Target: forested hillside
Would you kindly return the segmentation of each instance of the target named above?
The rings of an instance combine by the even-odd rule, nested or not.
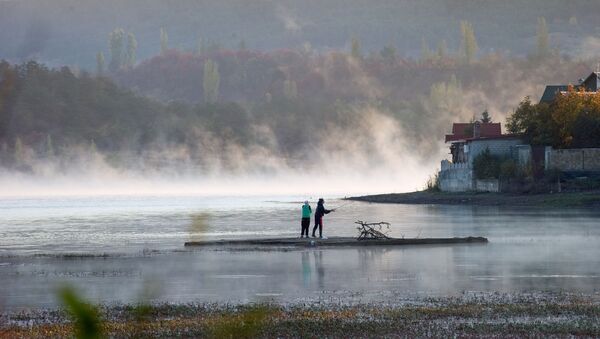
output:
[[[420,1],[406,0],[335,0],[313,1],[223,0],[219,1],[201,0],[109,0],[105,1],[77,0],[0,0],[0,57],[20,63],[31,58],[54,65],[77,65],[91,70],[94,66],[96,52],[107,50],[107,34],[116,27],[122,27],[136,35],[139,46],[138,57],[144,59],[156,54],[160,49],[160,29],[164,28],[168,34],[170,47],[195,52],[202,43],[218,44],[225,48],[233,48],[242,43],[251,49],[268,50],[283,48],[297,48],[307,43],[318,51],[347,48],[353,36],[361,40],[366,53],[377,52],[385,45],[393,45],[402,56],[419,56],[423,40],[433,49],[444,41],[450,50],[457,50],[460,43],[458,23],[462,20],[472,22],[482,51],[506,51],[519,55],[526,55],[535,49],[536,19],[543,16],[548,23],[552,48],[560,48],[564,53],[579,57],[590,48],[585,39],[600,34],[596,14],[600,12],[600,2],[587,0],[424,0]],[[592,40],[593,46],[598,47],[597,40]]]
[[[74,159],[85,165],[88,155],[99,156],[113,167],[158,170],[183,166],[201,172],[222,171],[273,170],[282,167],[312,167],[324,160],[352,155],[352,159],[359,161],[378,159],[383,162],[400,159],[410,150],[419,149],[411,157],[427,162],[439,156],[442,149],[442,137],[453,121],[468,121],[487,109],[500,122],[527,95],[538,96],[545,83],[580,77],[589,71],[592,63],[567,61],[555,55],[536,59],[508,58],[493,54],[468,63],[459,57],[433,57],[418,62],[382,55],[365,57],[343,52],[304,54],[293,51],[264,52],[220,50],[202,55],[171,51],[143,62],[134,67],[125,67],[104,75],[75,71],[68,68],[52,69],[34,62],[15,65],[0,63],[0,152],[3,166],[24,171],[40,171],[40,163],[52,160],[55,166],[73,166]]]
[[[469,121],[487,110],[495,121],[503,122],[526,96],[536,102],[546,84],[575,82],[597,67],[600,41],[593,16],[599,5],[588,1],[504,1],[447,0],[439,1],[325,1],[316,3],[299,1],[192,1],[87,1],[55,0],[52,4],[33,0],[0,2],[0,58],[5,60],[0,65],[0,159],[2,167],[28,172],[43,173],[100,162],[113,168],[152,171],[186,168],[195,173],[273,171],[283,168],[316,168],[328,164],[399,166],[408,158],[431,167],[445,152],[442,138],[454,121]],[[520,10],[516,13],[511,6],[518,3]]]

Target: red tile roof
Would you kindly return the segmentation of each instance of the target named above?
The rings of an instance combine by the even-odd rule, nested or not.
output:
[[[452,134],[445,135],[445,142],[463,140],[469,139],[473,139],[473,123],[454,123],[452,127]],[[497,137],[502,136],[500,123],[480,123],[480,137],[483,138]]]

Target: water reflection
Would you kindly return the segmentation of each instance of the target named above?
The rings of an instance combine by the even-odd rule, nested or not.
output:
[[[151,198],[57,201],[51,200],[13,201],[0,217],[0,297],[4,307],[50,306],[55,304],[53,287],[68,281],[86,291],[91,300],[135,302],[141,298],[172,302],[214,301],[219,302],[252,301],[262,298],[284,301],[334,295],[349,298],[356,295],[362,300],[387,301],[392,295],[451,295],[465,291],[565,291],[595,293],[600,285],[600,210],[524,210],[489,207],[380,205],[359,203],[328,216],[327,236],[353,236],[357,233],[353,222],[367,215],[393,223],[391,236],[428,237],[481,235],[489,238],[490,243],[484,245],[412,246],[397,248],[352,248],[334,249],[306,248],[289,251],[209,251],[190,248],[183,250],[183,241],[238,237],[298,236],[297,204],[266,203],[261,199],[248,198],[244,199],[183,197],[179,199]],[[62,257],[72,252],[101,257]],[[51,254],[47,257],[31,256],[39,253]]]
[[[209,231],[211,214],[207,212],[198,212],[190,215],[189,237],[189,241],[201,241],[206,239],[206,235]]]
[[[302,268],[301,272],[302,276],[303,287],[308,290],[315,288],[323,289],[325,285],[325,268],[323,262],[324,250],[311,250],[309,251],[304,251],[300,252]],[[316,285],[313,279],[313,271],[316,277]],[[312,262],[311,259],[311,251],[312,253]]]
[[[302,251],[301,253],[302,265],[302,271],[303,285],[305,288],[309,288],[312,280],[312,270],[310,260],[310,256],[308,251]]]
[[[323,265],[323,255],[324,251],[319,250],[313,252],[315,265],[316,275],[317,273],[317,285],[320,289],[324,289],[325,269]]]

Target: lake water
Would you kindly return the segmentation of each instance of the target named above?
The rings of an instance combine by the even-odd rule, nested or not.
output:
[[[554,210],[461,206],[392,205],[355,202],[350,203],[326,197],[328,208],[343,206],[339,210],[326,216],[324,232],[327,236],[356,236],[355,220],[392,222],[390,235],[396,237],[439,237],[486,236],[489,244],[467,245],[326,249],[308,248],[280,251],[229,251],[183,247],[184,241],[236,238],[293,237],[300,233],[299,216],[302,196],[208,197],[186,196],[118,196],[112,197],[27,198],[0,198],[0,309],[56,306],[55,289],[65,284],[73,285],[94,302],[133,302],[147,300],[158,302],[208,302],[231,303],[268,300],[286,303],[321,302],[351,303],[360,302],[392,302],[417,296],[452,296],[468,291],[493,292],[515,292],[556,291],[596,293],[600,282],[600,210]]]

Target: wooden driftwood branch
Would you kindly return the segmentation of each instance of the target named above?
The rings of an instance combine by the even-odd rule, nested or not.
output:
[[[359,220],[354,223],[359,225],[356,229],[360,232],[357,240],[376,239],[391,239],[387,234],[389,233],[390,229],[389,229],[391,224],[387,222],[369,223]]]

